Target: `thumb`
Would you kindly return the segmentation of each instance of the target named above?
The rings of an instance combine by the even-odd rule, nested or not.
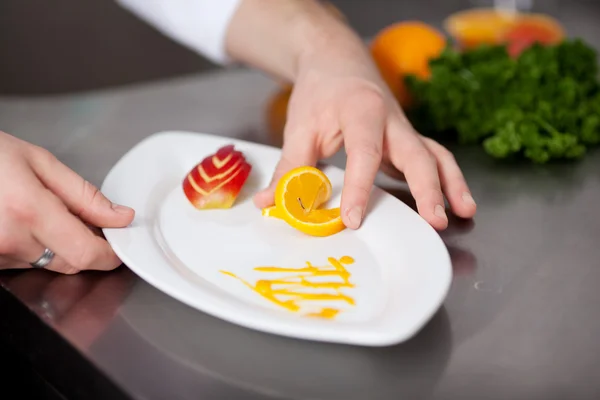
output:
[[[315,136],[309,132],[297,130],[285,137],[280,160],[276,167],[270,183],[267,188],[255,195],[254,200],[255,205],[259,208],[264,208],[274,204],[274,196],[276,187],[278,182],[284,174],[295,168],[302,166],[315,166],[318,160],[318,154],[315,141]]]
[[[66,205],[72,213],[88,223],[101,228],[115,228],[127,226],[133,220],[134,210],[128,207],[114,204],[103,195],[100,190],[70,169],[50,153],[40,148],[41,153],[29,158],[29,162],[38,179]]]

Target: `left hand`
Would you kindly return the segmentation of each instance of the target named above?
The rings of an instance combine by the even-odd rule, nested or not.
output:
[[[256,205],[262,208],[273,204],[274,190],[280,177],[293,168],[305,165],[315,166],[319,159],[331,157],[344,145],[347,155],[346,171],[341,202],[342,219],[345,225],[352,229],[358,228],[363,220],[369,197],[377,173],[380,168],[390,175],[405,178],[416,201],[419,214],[435,228],[441,230],[447,228],[448,220],[444,205],[444,194],[453,212],[460,217],[472,218],[476,211],[476,205],[461,171],[451,152],[436,142],[417,133],[413,128],[383,80],[362,43],[334,43],[304,56],[299,63],[298,71],[289,105],[282,155],[269,187],[254,197]]]

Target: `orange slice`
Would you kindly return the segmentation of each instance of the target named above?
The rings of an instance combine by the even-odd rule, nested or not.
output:
[[[502,43],[506,31],[514,24],[518,17],[516,13],[506,11],[487,8],[476,8],[455,13],[449,16],[444,22],[444,26],[446,30],[458,43],[464,49],[469,49],[482,44],[486,44],[493,45]]]
[[[271,206],[263,209],[262,210],[262,215],[265,216],[283,219],[283,215],[276,206]]]
[[[537,42],[546,45],[556,44],[562,41],[566,35],[565,30],[559,21],[552,17],[544,14],[522,13],[499,10],[491,8],[478,8],[454,13],[446,19],[444,25],[449,34],[456,40],[462,48],[467,50],[482,44],[506,44],[510,55],[514,57],[519,56],[521,52]]]
[[[325,174],[317,168],[305,166],[291,170],[280,179],[276,188],[275,197],[275,205],[262,210],[263,215],[282,219],[296,229],[308,235],[321,237],[333,235],[345,229],[339,208],[326,209],[320,208],[330,199],[332,191],[331,183]]]

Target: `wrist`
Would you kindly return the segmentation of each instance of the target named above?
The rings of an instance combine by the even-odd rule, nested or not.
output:
[[[305,45],[299,53],[296,63],[296,67],[294,72],[293,81],[313,70],[318,70],[320,74],[324,73],[334,77],[344,76],[367,77],[375,82],[379,82],[380,77],[376,66],[364,42],[348,27],[343,26],[343,29],[322,31],[312,39],[310,44]]]
[[[298,75],[303,68],[343,54],[354,55],[363,50],[362,42],[342,20],[315,0],[243,0],[229,25],[226,40],[227,53],[234,60],[239,61],[290,81],[295,81]]]
[[[304,15],[299,14],[297,20],[293,26],[295,57],[293,65],[292,77],[294,81],[302,71],[309,67],[323,63],[330,64],[329,60],[342,59],[352,64],[369,56],[363,42],[343,20],[325,8],[313,2],[314,10],[306,9]]]

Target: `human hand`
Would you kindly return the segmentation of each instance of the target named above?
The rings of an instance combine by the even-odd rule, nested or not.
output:
[[[293,91],[289,103],[282,155],[269,187],[254,197],[256,205],[262,208],[273,204],[275,186],[280,177],[288,171],[302,165],[315,165],[319,159],[330,157],[344,145],[347,155],[346,171],[341,201],[342,219],[347,227],[357,229],[363,220],[371,189],[379,169],[394,177],[406,180],[416,201],[419,214],[435,228],[441,230],[447,228],[448,220],[444,206],[444,194],[454,213],[463,218],[474,217],[476,206],[462,173],[451,152],[436,142],[416,132],[382,79],[363,44],[346,33],[335,38],[328,38],[315,45],[299,59]]]
[[[108,243],[99,234],[92,231],[87,224],[97,227],[125,227],[132,221],[134,214],[132,209],[111,203],[100,191],[56,159],[52,154],[45,150],[4,133],[0,131],[0,269],[15,268],[27,268],[41,256],[47,247],[56,254],[47,269],[71,275],[82,270],[112,270],[121,264]]]

